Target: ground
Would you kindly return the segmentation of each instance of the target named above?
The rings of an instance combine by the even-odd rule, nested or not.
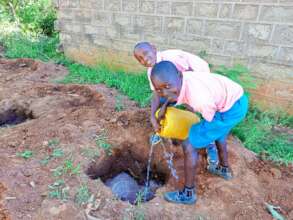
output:
[[[25,59],[12,60],[0,59],[0,121],[14,112],[29,119],[24,122],[13,126],[0,127],[0,219],[142,219],[176,219],[273,219],[265,208],[265,202],[281,207],[280,212],[289,219],[293,219],[293,167],[277,166],[265,161],[259,160],[257,156],[243,147],[237,139],[230,137],[229,142],[230,161],[235,178],[229,182],[209,174],[205,170],[206,163],[204,152],[202,152],[198,170],[197,183],[198,202],[191,206],[178,205],[167,203],[162,196],[164,192],[183,185],[183,156],[180,148],[166,141],[166,147],[175,153],[174,162],[179,178],[179,183],[170,176],[168,168],[163,156],[163,149],[159,146],[155,147],[152,168],[157,177],[165,180],[165,185],[157,191],[157,196],[152,200],[139,206],[134,206],[116,199],[100,179],[92,180],[85,173],[95,174],[104,178],[112,176],[121,171],[127,171],[138,178],[145,172],[149,150],[148,139],[152,131],[149,119],[149,109],[141,109],[135,103],[120,95],[115,90],[107,88],[103,85],[64,85],[56,82],[67,74],[67,70],[62,66]],[[84,185],[86,193],[77,195]],[[87,203],[88,196],[92,196]]]

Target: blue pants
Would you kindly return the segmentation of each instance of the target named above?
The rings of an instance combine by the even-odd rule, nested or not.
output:
[[[211,122],[209,122],[203,119],[201,122],[192,126],[189,132],[189,140],[192,146],[197,149],[204,148],[214,141],[218,141],[223,142],[226,138],[233,127],[237,125],[239,122],[243,120],[248,110],[248,99],[246,95],[243,95],[239,100],[235,102],[233,106],[226,112],[216,112],[215,116]]]

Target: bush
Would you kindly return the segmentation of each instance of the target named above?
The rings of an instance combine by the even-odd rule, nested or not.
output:
[[[15,0],[1,0],[0,5],[0,11],[1,13],[0,18],[2,21],[15,22],[20,27],[22,31],[26,33],[30,32],[38,34],[40,33],[44,34],[48,36],[52,36],[55,34],[54,27],[54,22],[56,19],[56,11],[54,8],[51,0],[21,0],[23,1]]]

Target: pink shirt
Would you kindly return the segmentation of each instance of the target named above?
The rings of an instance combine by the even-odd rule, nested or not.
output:
[[[203,118],[208,121],[212,121],[214,116],[216,112],[224,112],[229,110],[238,99],[242,96],[244,92],[242,87],[238,84],[228,78],[224,76],[212,73],[211,74],[188,72],[187,74],[183,74],[183,78],[182,87],[176,104],[187,104],[192,107],[194,111],[202,114]]]
[[[181,50],[177,50],[173,49],[174,50],[166,50],[161,52],[157,52],[157,63],[161,61],[169,61],[173,63],[177,68],[180,72],[192,71],[195,72],[203,72],[210,73],[210,71],[208,63],[199,57],[197,56]],[[150,88],[154,91],[154,87],[152,83],[150,78],[152,69],[152,67],[150,67],[147,72],[149,81],[150,83]]]

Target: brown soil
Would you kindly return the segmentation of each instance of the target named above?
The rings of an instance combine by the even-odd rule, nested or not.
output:
[[[197,184],[198,201],[196,205],[188,206],[171,204],[165,201],[162,196],[163,192],[182,186],[183,182],[183,157],[181,149],[166,143],[168,149],[174,151],[175,155],[174,163],[180,178],[178,184],[169,174],[166,162],[163,158],[163,151],[161,147],[156,147],[154,151],[154,159],[152,165],[157,174],[166,180],[166,184],[158,190],[156,198],[140,207],[135,207],[114,198],[108,188],[99,180],[92,180],[83,172],[79,175],[66,175],[62,176],[69,190],[69,200],[65,202],[48,197],[48,186],[61,177],[53,177],[52,169],[63,164],[65,159],[72,158],[76,166],[80,162],[83,171],[87,171],[92,175],[99,175],[106,178],[125,169],[138,178],[145,170],[149,151],[148,138],[152,131],[149,120],[149,109],[139,109],[135,103],[124,98],[125,111],[115,112],[115,98],[118,92],[101,85],[96,86],[82,85],[64,85],[53,83],[56,79],[64,77],[68,71],[63,67],[27,59],[11,60],[1,59],[0,64],[0,114],[11,109],[20,109],[33,117],[18,125],[0,128],[0,219],[124,219],[134,219],[134,216],[144,213],[146,219],[272,219],[271,215],[265,210],[265,202],[281,207],[281,213],[289,219],[293,219],[293,167],[278,167],[258,159],[253,153],[242,147],[240,143],[234,138],[229,139],[230,162],[234,173],[234,179],[230,182],[208,174],[205,170],[206,163],[203,151],[198,169]],[[104,151],[100,149],[100,155],[94,159],[85,154],[85,150],[96,150],[95,138],[103,131],[107,133],[108,141],[113,147],[113,156],[107,157]],[[87,183],[94,200],[86,206],[78,206],[74,201],[75,192],[82,183]],[[63,149],[66,155],[62,158],[54,158],[45,165],[40,163],[52,150],[49,142],[57,138],[60,142],[57,147]],[[32,158],[26,160],[15,155],[24,150],[30,150],[34,153]]]

